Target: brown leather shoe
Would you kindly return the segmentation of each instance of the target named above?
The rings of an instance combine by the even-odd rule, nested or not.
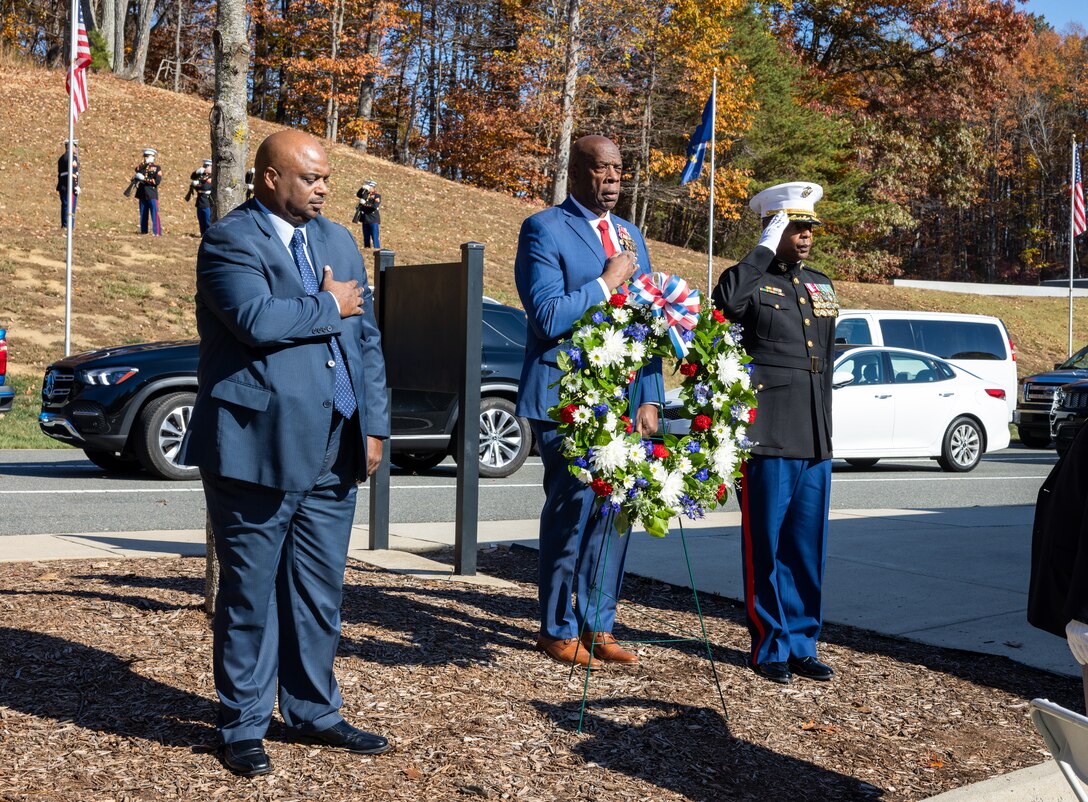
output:
[[[638,664],[638,656],[632,652],[627,651],[621,647],[611,633],[585,631],[582,636],[582,643],[586,649],[592,648],[594,657],[605,662],[612,662],[629,665]]]
[[[537,640],[536,649],[555,660],[562,663],[569,664],[575,663],[580,666],[597,669],[602,667],[600,661],[592,659],[588,649],[582,645],[577,638],[557,639],[544,635],[540,635]]]

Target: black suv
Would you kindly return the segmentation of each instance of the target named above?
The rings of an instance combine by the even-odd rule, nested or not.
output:
[[[1054,364],[1054,370],[1026,377],[1023,381],[1021,393],[1014,416],[1021,442],[1028,448],[1046,448],[1052,438],[1051,413],[1054,393],[1062,386],[1088,377],[1088,346],[1085,346],[1063,362]]]
[[[1078,432],[1088,418],[1088,380],[1081,380],[1059,387],[1053,394],[1050,416],[1050,430],[1059,456],[1063,456],[1068,450]]]
[[[49,365],[42,386],[41,430],[50,437],[83,449],[90,461],[110,472],[146,471],[163,479],[194,479],[198,469],[177,465],[176,458],[196,395],[197,340],[121,346],[73,355]],[[532,447],[532,436],[526,420],[514,414],[526,336],[526,316],[518,309],[487,301],[483,305],[481,412],[480,419],[480,475],[487,477],[505,477],[520,469]],[[408,470],[425,470],[438,465],[448,453],[457,419],[456,396],[440,393],[395,390],[392,402],[391,462]]]

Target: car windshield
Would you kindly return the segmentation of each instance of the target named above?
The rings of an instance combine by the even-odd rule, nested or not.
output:
[[[485,307],[484,316],[484,322],[487,324],[505,339],[515,346],[524,348],[527,335],[527,321],[524,313],[514,308],[498,306],[494,307]]]
[[[1086,346],[1060,365],[1060,369],[1088,369],[1088,346]]]

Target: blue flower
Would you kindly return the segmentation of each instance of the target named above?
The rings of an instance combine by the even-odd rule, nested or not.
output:
[[[636,478],[635,483],[636,487],[640,488],[644,488],[649,485],[649,481],[644,477],[640,476]]]
[[[650,330],[647,325],[640,323],[635,323],[626,327],[623,331],[625,335],[638,342],[643,342],[649,334]]]
[[[742,435],[737,438],[737,443],[738,447],[744,450],[750,449],[754,444],[746,435]]]
[[[744,366],[749,375],[751,375],[753,371],[754,367],[752,363],[749,363]]]
[[[696,441],[692,440],[685,445],[685,449],[690,453],[694,454],[700,452],[700,444]]]
[[[734,420],[746,423],[748,422],[748,409],[742,404],[735,404],[731,406],[731,414]]]
[[[599,311],[593,313],[591,317],[592,321],[596,324],[601,324],[605,322],[608,318],[603,312]]]
[[[708,468],[704,467],[698,470],[695,474],[695,477],[698,481],[703,482],[707,481],[709,477],[709,473]]]
[[[712,346],[716,346],[721,339],[722,339],[720,335],[716,335],[712,340]]]
[[[703,509],[696,501],[686,494],[682,494],[680,498],[683,514],[692,520],[703,518],[705,513]]]
[[[728,328],[729,332],[733,335],[734,339],[739,341],[744,330],[742,325],[738,323],[734,323]]]
[[[602,504],[602,510],[614,513],[619,513],[621,510],[621,505],[617,502],[607,501]]]
[[[654,444],[651,440],[643,439],[642,442],[642,446],[645,451],[647,461],[650,461],[653,457]]]
[[[566,352],[570,358],[572,365],[579,368],[582,364],[582,350],[576,347],[571,347]]]
[[[575,457],[572,461],[575,466],[584,469],[588,468],[588,461],[584,457],[578,456],[580,457]]]
[[[585,455],[587,460],[592,460],[594,452],[593,448],[591,447],[589,448],[588,448]]]
[[[693,397],[697,405],[703,405],[708,402],[710,394],[710,388],[707,384],[699,383],[693,387]]]
[[[609,406],[605,403],[601,403],[592,407],[594,413],[596,418],[600,418],[605,416],[609,410]]]
[[[683,329],[681,332],[681,339],[686,343],[691,343],[695,336],[694,330]]]
[[[633,487],[627,491],[627,497],[630,499],[634,499],[638,494],[638,487]]]

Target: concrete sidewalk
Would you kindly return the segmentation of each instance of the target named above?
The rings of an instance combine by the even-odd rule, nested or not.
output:
[[[1010,506],[930,510],[833,510],[825,586],[825,620],[932,645],[998,655],[1058,674],[1079,677],[1081,673],[1063,640],[1031,628],[1025,620],[1033,507]],[[700,591],[741,599],[739,513],[722,512],[685,525],[683,538],[676,527],[667,538],[657,539],[635,531],[627,559],[627,572],[689,587],[688,564]],[[202,555],[204,551],[204,530],[0,536],[0,561]],[[381,567],[431,578],[456,580],[448,566],[425,558],[424,552],[454,543],[453,523],[393,524],[388,552],[368,551],[366,527],[354,527],[350,556]],[[1075,799],[1053,760],[1041,765],[939,796],[940,802],[995,800],[1060,802]],[[479,522],[479,545],[514,544],[536,547],[538,520]],[[473,581],[492,583],[499,581],[480,576]],[[1048,696],[1044,683],[1037,695]]]

